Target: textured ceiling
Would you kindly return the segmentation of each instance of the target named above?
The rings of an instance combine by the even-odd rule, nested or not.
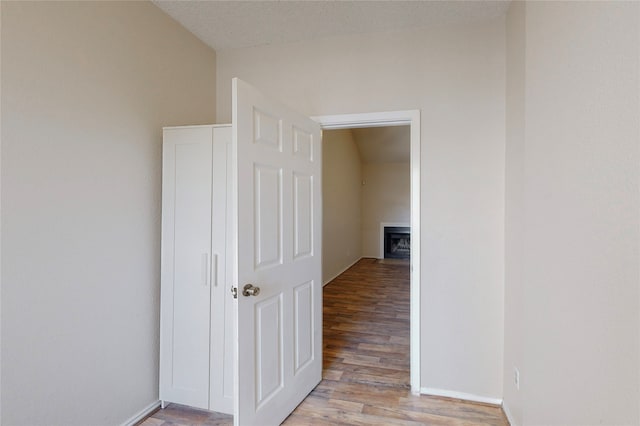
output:
[[[172,0],[152,0],[155,4],[215,50],[221,50],[261,45],[293,42],[349,34],[362,34],[447,24],[461,24],[504,16],[510,1],[408,1],[398,0],[376,1],[198,1]]]
[[[410,162],[410,126],[394,126],[392,127],[382,127],[360,128],[352,129],[352,133],[360,154],[362,164]]]

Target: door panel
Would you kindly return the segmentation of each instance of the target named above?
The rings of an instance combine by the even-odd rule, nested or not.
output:
[[[214,277],[212,285],[211,334],[210,350],[211,356],[209,410],[233,415],[233,326],[235,305],[229,289],[233,267],[230,261],[234,256],[231,234],[228,222],[230,217],[230,195],[232,191],[230,187],[232,180],[231,169],[231,127],[214,127],[213,156],[213,173],[212,252],[212,271]]]
[[[210,298],[212,155],[212,135],[210,127],[177,130],[165,129],[163,151],[163,196],[162,253],[163,259],[161,303],[162,307],[161,388],[161,399],[208,409],[209,385],[209,376],[201,372],[209,372]]]
[[[256,108],[253,109],[254,122],[254,143],[265,146],[273,150],[282,151],[281,122],[275,117]]]
[[[314,299],[313,301],[314,288],[314,284],[312,280],[296,287],[294,291],[294,368],[295,366],[294,374],[296,374],[310,362],[312,361],[314,356],[313,321]]]
[[[296,127],[293,127],[293,137],[294,143],[293,147],[295,156],[309,161],[313,161],[313,135],[308,133],[305,131]]]
[[[304,256],[312,256],[313,246],[313,177],[294,172],[294,181],[293,185],[294,189],[294,259]]]
[[[282,169],[266,165],[255,164],[254,169],[254,187],[255,199],[254,203],[255,233],[255,265],[257,269],[282,264]]]
[[[271,396],[282,388],[283,384],[282,372],[284,368],[283,363],[283,323],[282,319],[283,313],[282,293],[256,304],[255,308],[257,328],[256,332],[257,352],[256,356],[257,364],[256,376],[257,396],[256,401],[258,408]]]
[[[321,227],[321,183],[320,129],[318,124],[266,97],[244,82],[233,79],[233,128],[236,168],[237,202],[237,282],[238,287],[237,332],[237,358],[234,421],[236,425],[276,425],[282,422],[321,380],[322,361],[321,346]],[[259,294],[243,296],[243,289],[247,283],[260,288]]]

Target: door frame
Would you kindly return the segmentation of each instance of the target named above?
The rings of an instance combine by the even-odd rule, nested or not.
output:
[[[315,116],[311,118],[320,124],[323,130],[410,125],[410,187],[411,233],[410,288],[410,380],[411,392],[416,395],[420,393],[420,361],[421,357],[420,324],[421,315],[420,308],[421,303],[420,280],[421,239],[420,226],[421,213],[420,208],[420,175],[420,139],[421,135],[420,124],[420,110],[406,110],[400,111]]]

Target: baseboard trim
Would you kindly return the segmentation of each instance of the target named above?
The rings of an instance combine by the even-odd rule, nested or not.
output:
[[[328,283],[332,281],[345,272],[354,265],[358,262],[364,258],[365,257],[360,257],[357,259],[352,263],[347,266],[334,276],[323,283],[323,287],[327,285]]]
[[[503,400],[499,398],[494,398],[482,396],[466,393],[454,391],[445,390],[433,388],[421,388],[419,393],[426,395],[437,396],[451,398],[480,403],[493,405],[501,407]]]
[[[513,421],[513,417],[504,400],[503,399],[502,408],[502,409],[505,415],[510,426],[517,426],[517,424]]]
[[[134,426],[138,423],[144,419],[160,407],[161,403],[159,400],[150,404],[139,412],[123,423],[122,426]]]

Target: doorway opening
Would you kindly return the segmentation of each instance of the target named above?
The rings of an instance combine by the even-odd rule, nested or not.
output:
[[[321,125],[323,130],[354,129],[406,126],[409,134],[410,156],[409,164],[410,182],[410,220],[409,227],[410,253],[410,311],[409,315],[410,329],[410,385],[412,393],[419,394],[420,390],[420,274],[420,135],[420,112],[416,110],[376,113],[352,114],[312,117]],[[322,277],[325,284],[335,277]]]

